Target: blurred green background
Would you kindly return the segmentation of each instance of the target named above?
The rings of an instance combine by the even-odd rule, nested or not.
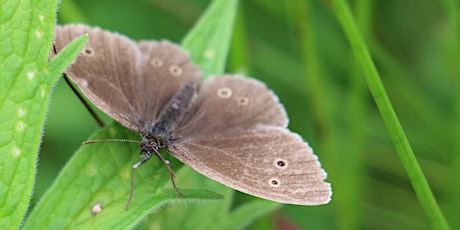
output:
[[[287,1],[245,0],[240,2],[227,69],[231,73],[240,72],[264,81],[279,97],[289,114],[291,130],[300,134],[313,147],[328,175],[328,181],[332,183],[333,195],[331,204],[315,207],[285,205],[277,212],[254,223],[249,229],[329,229],[430,229],[429,222],[423,212],[367,87],[360,67],[356,62],[339,23],[327,1],[291,0]],[[442,210],[453,228],[460,229],[460,163],[459,40],[454,21],[454,12],[449,0],[440,1],[387,1],[355,0],[350,2],[356,19],[370,49],[387,91],[424,172]],[[59,24],[81,22],[119,32],[135,39],[168,39],[178,43],[190,29],[210,2],[209,0],[62,0],[58,16]],[[34,205],[51,184],[65,163],[86,138],[99,128],[97,124],[65,83],[61,80],[55,88],[40,155],[39,167],[34,198]],[[248,199],[245,195],[238,193],[237,201]]]

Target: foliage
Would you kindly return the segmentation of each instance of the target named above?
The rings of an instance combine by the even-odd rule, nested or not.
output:
[[[458,1],[377,1],[361,0],[351,1],[352,18],[344,17],[343,1],[318,1],[302,0],[282,1],[240,0],[236,21],[227,22],[230,28],[234,23],[234,33],[222,33],[214,41],[232,39],[228,61],[206,67],[207,74],[219,74],[226,65],[225,72],[242,72],[266,82],[277,94],[288,111],[291,130],[300,133],[315,150],[328,174],[334,193],[330,204],[316,207],[285,205],[278,211],[251,224],[250,229],[264,229],[296,224],[301,229],[428,229],[438,220],[428,218],[437,214],[436,206],[429,208],[416,194],[410,180],[421,180],[400,159],[387,127],[367,85],[365,69],[373,68],[371,62],[362,61],[356,53],[367,49],[417,161],[448,223],[455,229],[459,228],[460,190],[460,106],[460,22]],[[19,5],[14,0],[2,5],[0,36],[1,80],[0,89],[1,171],[0,200],[9,206],[2,205],[0,224],[9,223],[18,226],[25,211],[31,193],[38,148],[51,88],[58,76],[59,67],[50,68],[45,55],[50,46],[55,3],[51,0]],[[57,175],[64,178],[66,169],[60,170],[69,159],[66,168],[73,164],[77,155],[98,162],[119,160],[115,163],[95,167],[104,174],[88,175],[96,172],[84,167],[73,173],[99,185],[103,190],[97,194],[85,187],[73,193],[80,203],[76,208],[67,203],[61,217],[77,212],[79,220],[90,220],[89,206],[100,201],[109,204],[97,217],[102,220],[114,209],[123,206],[129,186],[128,170],[138,157],[136,144],[110,143],[83,147],[73,153],[98,127],[66,85],[60,82],[56,87],[46,124],[34,194],[30,210],[36,211],[39,198],[46,200],[45,190],[53,191],[60,178],[51,186]],[[136,39],[170,39],[193,51],[195,61],[200,62],[199,55],[206,50],[191,46],[190,32],[211,1],[207,0],[124,0],[118,1],[64,0],[60,6],[59,23],[83,22],[119,32]],[[163,208],[148,216],[137,228],[204,226],[237,229],[250,223],[255,217],[276,209],[277,205],[230,190],[196,174],[185,166],[179,170],[177,185],[185,187],[201,201],[216,194],[195,189],[207,189],[224,195],[224,200],[194,204],[178,204]],[[136,171],[136,198],[155,198],[164,195],[155,185],[167,182],[167,175],[159,163],[153,161]],[[91,136],[137,138],[115,123]],[[32,39],[40,26],[40,20],[29,20],[41,13],[45,16],[42,41]],[[349,26],[354,23],[362,46],[356,50],[356,39],[350,39]],[[37,83],[29,84],[26,76],[31,68],[36,69]],[[229,14],[221,13],[206,20],[217,24]],[[19,199],[7,199],[5,194],[10,185]],[[12,157],[19,148],[26,157],[19,159]],[[18,114],[22,107],[33,109],[34,113]],[[45,89],[45,97],[40,101],[36,100],[41,89]],[[162,201],[176,202],[170,193]],[[216,54],[227,56],[224,45]],[[14,14],[34,8],[33,14]],[[70,54],[60,67],[64,68],[72,58]],[[109,181],[125,176],[119,185]],[[144,211],[139,218],[132,218],[134,224],[149,212]],[[229,220],[240,220],[236,226],[229,226]],[[9,24],[14,19],[24,27]],[[148,202],[148,210],[159,207]],[[2,207],[18,207],[16,212]],[[9,14],[3,9],[17,9]],[[173,161],[175,169],[181,164]],[[47,208],[43,211],[51,212],[54,208]]]

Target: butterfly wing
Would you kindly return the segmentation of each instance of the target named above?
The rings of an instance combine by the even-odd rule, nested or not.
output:
[[[131,90],[140,87],[141,80],[141,62],[142,58],[141,54],[137,49],[135,43],[123,36],[114,34],[100,29],[78,24],[79,25],[56,26],[56,32],[55,43],[56,51],[58,52],[73,40],[78,37],[86,33],[90,37],[88,42],[81,54],[66,72],[69,77],[87,97],[91,102],[104,112],[131,130],[138,131],[138,127],[135,121],[139,120],[136,113],[140,108],[140,96],[138,90]]]
[[[329,202],[331,194],[330,184],[325,182],[326,174],[312,150],[299,136],[286,129],[287,121],[286,114],[276,97],[263,83],[240,77],[225,76],[212,79],[203,85],[197,100],[198,105],[191,118],[178,131],[179,139],[168,147],[171,154],[199,172],[230,187],[252,195],[284,203],[307,205],[317,205]]]
[[[76,24],[56,27],[55,47],[58,52],[74,39],[85,33],[89,34],[89,40],[81,54],[66,72],[70,79],[77,84],[80,89],[94,105],[126,127],[136,132],[145,133],[169,102],[181,85],[189,80],[201,80],[201,73],[197,67],[190,63],[188,54],[175,45],[166,41],[162,42],[148,41],[137,43],[124,36],[97,28]],[[157,60],[163,61],[164,66],[178,66],[173,70],[182,72],[172,74],[163,68],[159,68],[151,57],[157,57]]]
[[[244,129],[251,129],[259,124],[276,126],[281,127],[286,127],[288,122],[287,115],[275,94],[259,81],[239,76],[228,75],[209,79],[200,90],[197,100],[188,117],[184,119],[181,125],[179,125],[180,129],[176,131],[180,137],[185,137],[200,135],[205,136],[211,136],[217,133],[221,133],[227,130]]]

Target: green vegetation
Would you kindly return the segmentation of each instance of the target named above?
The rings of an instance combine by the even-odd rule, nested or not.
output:
[[[460,3],[454,0],[424,1],[383,1],[355,0],[350,6],[345,0],[321,1],[300,0],[280,1],[253,0],[239,1],[181,0],[159,1],[123,0],[119,1],[63,0],[59,8],[58,24],[82,22],[122,33],[134,39],[168,39],[183,45],[208,75],[240,72],[263,81],[276,92],[289,114],[291,130],[299,133],[315,149],[334,189],[331,204],[315,207],[281,205],[234,191],[200,175],[169,156],[178,177],[177,184],[189,198],[184,202],[170,188],[168,173],[159,161],[150,161],[136,171],[136,200],[128,213],[123,210],[130,190],[130,168],[139,158],[138,145],[130,143],[106,143],[82,146],[84,140],[102,138],[139,138],[100,113],[109,125],[101,129],[62,80],[51,91],[60,74],[71,62],[87,39],[83,36],[55,58],[48,62],[48,52],[51,47],[56,1],[19,1],[9,0],[0,6],[0,80],[0,173],[0,226],[15,230],[22,222],[23,228],[96,227],[100,229],[124,227],[170,229],[242,229],[272,229],[285,225],[295,225],[302,229],[435,229],[460,228],[459,214],[460,206],[460,91]],[[100,201],[105,209],[95,217],[91,216],[90,207]],[[37,167],[37,154],[44,124],[45,129]],[[202,58],[213,49],[213,58]]]

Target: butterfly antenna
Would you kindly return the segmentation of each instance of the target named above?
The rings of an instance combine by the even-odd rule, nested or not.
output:
[[[104,139],[100,140],[92,140],[83,142],[83,144],[89,144],[105,142],[126,142],[135,143],[139,143],[141,142],[136,140],[122,139]]]
[[[66,74],[67,73],[63,73],[62,75],[68,85],[71,89],[76,95],[85,107],[90,113],[91,115],[96,121],[100,127],[104,127],[105,125],[103,121],[97,114],[95,111],[83,97],[77,89],[71,83]],[[54,54],[57,55],[55,44],[53,44],[53,46]]]

